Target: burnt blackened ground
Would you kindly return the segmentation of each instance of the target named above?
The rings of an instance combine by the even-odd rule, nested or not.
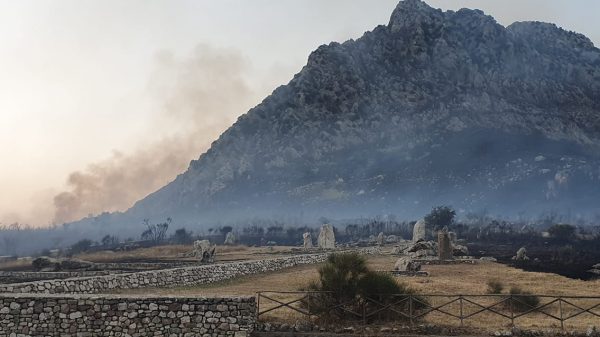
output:
[[[593,265],[600,263],[600,242],[597,240],[580,240],[566,243],[562,242],[554,242],[551,240],[540,240],[540,238],[534,238],[530,240],[520,240],[513,243],[477,242],[468,245],[470,250],[474,256],[494,256],[500,262],[527,271],[554,273],[560,275],[575,279],[590,280],[598,276],[589,272]],[[527,251],[528,261],[514,261],[512,258],[520,247],[526,247]]]

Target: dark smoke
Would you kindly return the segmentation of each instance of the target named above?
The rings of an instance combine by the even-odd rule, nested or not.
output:
[[[160,113],[154,117],[157,130],[166,126],[172,127],[174,131],[166,132],[171,136],[163,137],[150,144],[145,144],[133,153],[122,153],[116,150],[111,158],[89,165],[86,169],[70,173],[67,181],[68,189],[54,196],[54,223],[62,223],[76,220],[91,214],[127,209],[136,201],[163,186],[185,170],[191,160],[197,158],[222,131],[233,122],[240,113],[248,110],[255,96],[246,80],[248,66],[241,55],[236,51],[212,48],[206,45],[200,45],[186,59],[178,59],[166,51],[158,53],[156,67],[149,81],[148,92],[157,99],[157,105],[161,106]]]

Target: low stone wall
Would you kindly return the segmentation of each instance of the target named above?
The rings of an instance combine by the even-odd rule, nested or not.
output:
[[[109,292],[114,289],[126,289],[148,287],[168,287],[212,283],[246,275],[279,270],[297,265],[319,263],[326,259],[327,253],[309,254],[270,259],[206,265],[149,271],[130,273],[114,274],[103,276],[50,280],[13,284],[6,284],[0,285],[0,293],[94,293]]]
[[[16,283],[36,281],[43,280],[62,279],[78,277],[100,276],[118,272],[119,271],[72,271],[50,272],[29,272],[7,271],[0,271],[0,283]]]
[[[40,293],[53,294],[58,293],[83,294],[109,292],[115,289],[127,289],[151,287],[170,287],[212,283],[226,280],[241,276],[273,271],[298,265],[319,263],[325,261],[330,252],[315,254],[304,254],[270,259],[203,265],[130,273],[114,274],[102,276],[47,280],[23,283],[5,284],[0,284],[0,293]],[[375,247],[356,250],[359,254],[377,254],[381,251]]]
[[[152,270],[172,268],[188,266],[198,265],[198,262],[192,261],[173,261],[171,262],[143,262],[111,263],[94,263],[93,266],[94,270],[107,270],[130,271],[139,271]]]
[[[255,297],[186,298],[182,297],[127,297],[103,295],[67,295],[1,294],[0,299],[0,336],[138,336],[178,336],[245,337],[254,329],[256,313]]]

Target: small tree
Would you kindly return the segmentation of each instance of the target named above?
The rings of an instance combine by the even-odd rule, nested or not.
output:
[[[154,224],[150,224],[148,219],[143,220],[145,227],[146,225],[146,229],[141,235],[141,239],[147,241],[151,241],[157,244],[165,240],[167,231],[172,220],[171,218],[167,218],[166,222],[162,223]]]
[[[431,212],[427,215],[426,215],[424,219],[427,224],[433,226],[434,230],[439,230],[446,226],[450,227],[454,224],[454,220],[456,213],[451,207],[447,206],[438,206],[433,208]]]

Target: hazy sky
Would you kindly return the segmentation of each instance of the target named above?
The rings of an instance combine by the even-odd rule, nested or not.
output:
[[[355,38],[379,24],[386,24],[397,0],[198,0],[194,1],[108,0],[13,0],[0,3],[0,223],[19,221],[39,225],[109,209],[126,209],[134,201],[170,180],[187,166],[189,160],[197,157],[219,133],[250,107],[258,103],[278,85],[286,83],[304,64],[310,52],[321,44]],[[504,0],[500,1],[432,0],[428,4],[445,9],[480,8],[504,25],[523,20],[548,21],[586,35],[598,45],[600,41],[600,1]],[[65,215],[61,218],[56,215],[54,197],[64,191]],[[124,185],[133,175],[142,176],[134,185]],[[107,180],[112,185],[111,194],[101,191]],[[73,199],[89,197],[87,205]],[[135,165],[139,168],[127,173],[127,167]],[[115,196],[126,188],[129,194]]]

